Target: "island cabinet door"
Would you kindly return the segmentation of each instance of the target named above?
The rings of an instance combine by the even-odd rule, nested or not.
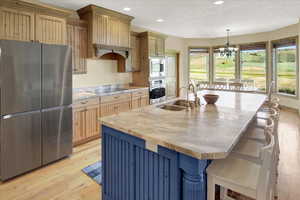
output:
[[[102,199],[107,200],[180,200],[180,174],[178,158],[178,153],[176,152],[159,146],[151,151],[146,148],[146,144],[144,140],[138,138],[102,125],[102,131],[103,137],[102,141],[103,175],[103,188]]]

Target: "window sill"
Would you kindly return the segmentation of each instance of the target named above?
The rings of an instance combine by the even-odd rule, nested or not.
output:
[[[279,93],[276,93],[276,95],[283,97],[289,98],[292,99],[298,100],[298,95],[294,95],[282,93],[277,92]]]

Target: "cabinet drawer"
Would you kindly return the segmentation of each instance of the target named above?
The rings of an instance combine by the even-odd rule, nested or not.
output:
[[[116,102],[120,101],[129,100],[131,99],[131,95],[130,93],[126,93],[124,94],[112,95],[108,96],[104,96],[100,98],[100,102],[103,103],[112,102]]]
[[[79,101],[73,104],[73,108],[78,108],[86,106],[94,105],[98,105],[99,103],[99,97],[94,97],[96,98],[91,98]]]
[[[149,91],[147,90],[140,90],[132,92],[132,97],[135,98],[133,97],[147,96],[149,95]]]

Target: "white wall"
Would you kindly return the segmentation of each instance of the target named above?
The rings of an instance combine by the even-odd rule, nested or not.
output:
[[[131,73],[118,73],[117,70],[117,61],[111,60],[98,60],[88,59],[87,62],[87,74],[83,74],[73,75],[73,88],[89,87],[102,85],[113,84],[127,84],[132,82],[132,77]]]

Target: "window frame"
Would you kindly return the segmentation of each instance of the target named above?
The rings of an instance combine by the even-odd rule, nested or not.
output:
[[[209,56],[208,71],[207,73],[208,77],[207,77],[209,82],[210,82],[211,76],[211,47],[205,46],[189,46],[188,49],[188,59],[187,57],[188,61],[188,80],[189,82],[191,77],[190,76],[190,50],[193,49],[207,49],[208,51]]]
[[[211,57],[212,66],[211,64],[212,71],[212,75],[211,73],[212,77],[210,78],[213,84],[214,81],[215,82],[216,69],[215,66],[215,59],[214,55],[215,53],[215,49],[221,48],[226,46],[214,46],[210,48],[212,49],[210,50],[212,50],[210,55]],[[239,49],[235,54],[235,66],[234,75],[234,79],[238,79],[240,73],[238,72],[239,64],[238,65],[239,61],[238,62],[239,58]],[[231,45],[231,47],[239,47],[239,45]]]
[[[266,85],[266,89],[265,91],[261,91],[259,90],[255,92],[258,93],[265,94],[269,91],[268,90],[270,83],[270,77],[272,81],[272,70],[270,70],[270,66],[269,57],[270,57],[269,52],[269,47],[270,49],[269,42],[267,41],[261,41],[261,42],[243,43],[242,43],[238,45],[239,47],[238,53],[239,53],[238,69],[239,77],[240,81],[242,78],[242,66],[241,51],[242,51],[240,47],[243,46],[252,45],[254,46],[260,44],[264,44],[265,46],[265,55],[266,53],[265,60],[265,65],[266,75],[265,79]]]
[[[275,82],[275,87],[274,89],[277,95],[280,96],[298,100],[299,98],[299,40],[298,36],[293,36],[295,37],[281,38],[283,39],[273,40],[271,41],[270,50],[272,55],[271,64],[272,73],[271,80]],[[284,40],[295,40],[296,44],[296,94],[294,95],[282,93],[278,91],[278,85],[277,66],[277,52],[275,47],[274,49],[274,44]]]

